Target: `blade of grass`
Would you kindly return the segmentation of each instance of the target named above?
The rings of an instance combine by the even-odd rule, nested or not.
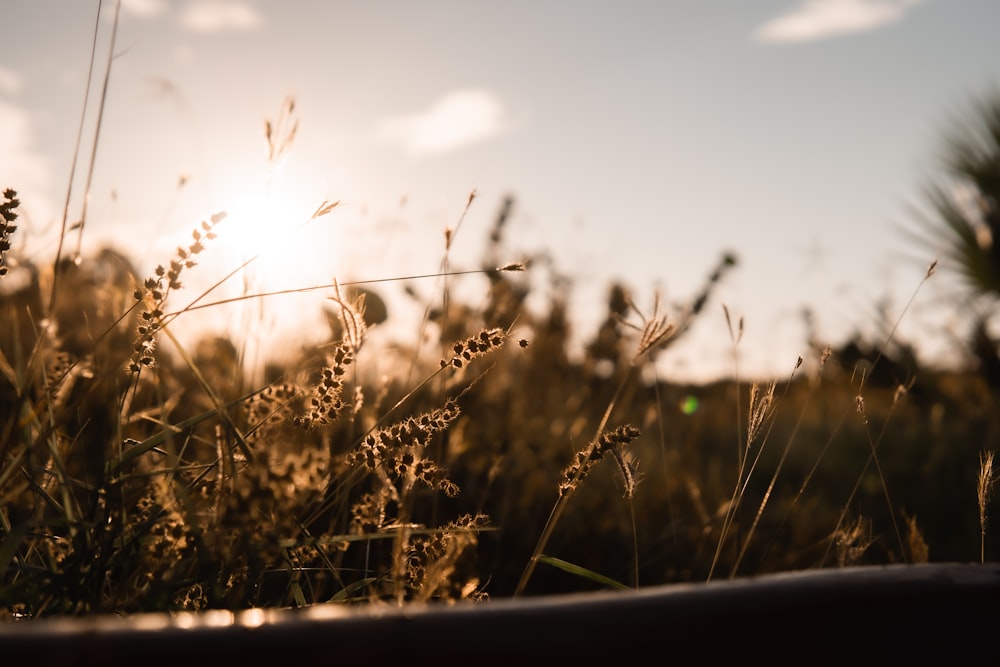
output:
[[[232,408],[266,390],[267,387],[262,387],[240,397],[195,416],[186,419],[161,431],[147,439],[137,443],[122,453],[120,457],[109,462],[106,469],[106,474],[111,475],[117,472],[125,464],[155,448],[164,443],[167,438],[195,427],[202,422],[219,414],[219,410]]]
[[[231,430],[242,453],[249,459],[252,455],[250,449],[243,435],[232,419],[228,411],[229,405],[225,404],[204,377],[193,360],[168,327],[164,326],[161,330],[171,340],[182,359],[216,407],[216,411],[222,419],[226,421]]]
[[[593,581],[614,589],[629,591],[633,589],[622,583],[581,566],[577,565],[561,559],[542,554],[537,557],[537,562],[544,563],[579,577]]]

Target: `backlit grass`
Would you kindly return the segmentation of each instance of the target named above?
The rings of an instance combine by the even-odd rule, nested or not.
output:
[[[0,200],[0,616],[7,620],[99,613],[348,604],[475,601],[607,587],[628,588],[861,564],[990,560],[1000,547],[989,524],[1000,419],[995,378],[971,365],[946,369],[925,367],[894,332],[884,339],[806,346],[783,378],[733,378],[703,385],[682,385],[662,376],[656,361],[717,304],[713,292],[739,264],[727,251],[706,272],[702,287],[681,304],[637,304],[628,285],[609,284],[604,320],[592,332],[574,331],[567,303],[573,277],[555,277],[540,307],[531,307],[533,261],[505,261],[505,224],[515,200],[501,201],[479,271],[452,270],[452,243],[470,207],[484,205],[471,193],[458,226],[447,230],[438,272],[427,276],[373,275],[363,282],[300,287],[328,298],[328,329],[287,356],[250,366],[240,338],[223,333],[186,343],[174,332],[178,324],[236,300],[266,304],[274,293],[221,297],[217,288],[252,267],[255,257],[226,268],[199,264],[224,216],[192,222],[189,240],[144,276],[128,254],[133,238],[90,255],[79,254],[86,213],[74,229],[64,222],[54,257],[39,259],[19,251],[19,200],[13,183]],[[440,279],[438,291],[421,298],[420,344],[401,349],[373,343],[370,331],[395,317],[378,296],[379,284]],[[270,156],[288,151],[298,128],[289,99],[277,122],[265,124]],[[177,294],[196,271],[211,288],[185,304]],[[737,357],[744,323],[724,309]],[[338,205],[324,200],[311,218],[338,216]],[[454,283],[474,280],[473,296],[458,298]]]

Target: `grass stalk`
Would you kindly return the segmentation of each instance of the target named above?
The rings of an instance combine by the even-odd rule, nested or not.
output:
[[[977,486],[977,496],[979,512],[980,536],[980,562],[985,564],[985,548],[988,512],[988,506],[997,478],[994,472],[994,451],[980,453],[980,469]]]

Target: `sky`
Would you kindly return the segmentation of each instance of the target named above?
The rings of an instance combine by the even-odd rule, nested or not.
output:
[[[490,229],[505,198],[514,198],[501,263],[535,257],[529,272],[542,307],[555,274],[564,277],[577,332],[585,339],[604,316],[610,283],[622,282],[648,315],[658,294],[670,314],[694,297],[725,251],[739,257],[692,330],[660,359],[662,377],[679,381],[789,374],[798,356],[811,357],[804,309],[811,311],[815,337],[833,344],[900,318],[900,338],[925,346],[930,357],[953,345],[958,315],[948,311],[947,275],[923,281],[934,253],[907,242],[904,233],[926,182],[937,174],[943,133],[972,98],[996,88],[1000,74],[1000,3],[990,0],[459,1],[179,0],[4,0],[4,48],[0,56],[0,185],[18,189],[22,203],[21,253],[30,258],[51,255],[64,217],[86,224],[67,238],[87,251],[110,244],[126,252],[146,275],[213,213],[227,212],[214,245],[186,278],[191,298],[256,254],[260,258],[213,293],[217,295],[436,273],[445,259],[445,229],[454,237],[446,259],[451,270],[479,269]],[[204,309],[190,327],[228,327],[256,338],[265,351],[289,350],[289,336],[317,332],[327,291],[230,310]],[[440,296],[440,280],[379,283],[393,322],[419,316],[418,303],[403,293],[404,283],[425,300]],[[451,285],[474,303],[485,295],[484,279],[455,278]],[[745,327],[735,346],[722,307]],[[329,215],[309,220],[322,202],[340,202]],[[413,326],[403,323],[394,335],[413,338]]]

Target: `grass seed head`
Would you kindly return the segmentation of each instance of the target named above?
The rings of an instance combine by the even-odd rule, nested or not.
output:
[[[441,360],[440,365],[442,369],[449,366],[460,369],[473,360],[482,357],[503,346],[506,339],[506,333],[500,328],[482,329],[477,335],[456,342],[453,346],[454,355],[448,360]]]
[[[588,475],[593,466],[602,459],[607,453],[612,452],[615,459],[625,480],[627,498],[634,491],[636,480],[635,460],[624,450],[641,432],[632,425],[622,425],[610,432],[602,433],[598,438],[576,453],[570,465],[564,469],[559,487],[559,496],[564,496],[574,491]]]
[[[10,237],[17,229],[16,221],[18,216],[17,209],[20,204],[15,190],[9,188],[4,191],[0,200],[0,278],[8,273],[8,268],[6,264],[6,255],[11,247]]]

